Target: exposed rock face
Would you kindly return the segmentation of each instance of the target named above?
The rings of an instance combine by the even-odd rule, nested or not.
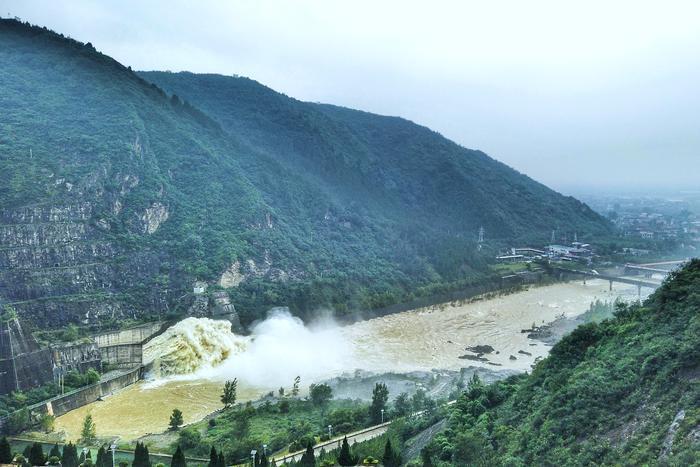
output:
[[[229,288],[236,287],[245,280],[245,276],[241,273],[240,268],[240,261],[235,261],[221,276],[219,281],[219,285],[224,288]]]
[[[293,275],[280,268],[274,266],[268,251],[265,251],[263,261],[259,263],[252,259],[248,259],[245,263],[244,279],[250,277],[263,277],[274,282],[286,282],[291,278],[296,278],[301,277],[301,274],[289,277]]]
[[[143,223],[144,232],[150,235],[156,232],[162,223],[166,221],[169,216],[169,212],[166,206],[165,206],[159,202],[154,202],[150,207],[146,209],[141,219]]]
[[[117,260],[123,253],[100,225],[102,209],[109,208],[100,204],[98,193],[103,193],[98,184],[90,190],[78,185],[74,186],[75,200],[68,204],[0,209],[0,299],[17,310],[20,318],[38,327],[61,326],[71,322],[95,322],[106,316],[113,317],[136,316],[144,310],[132,309],[118,298],[119,294],[133,287],[143,286],[145,279],[158,273],[158,253],[144,252]],[[149,219],[151,229],[163,222],[168,214],[156,206]],[[155,298],[154,305],[161,306],[160,298]],[[91,196],[94,201],[82,201]]]
[[[48,349],[41,349],[30,335],[26,334],[17,319],[11,319],[0,322],[0,394],[7,394],[13,391],[27,390],[45,383],[51,381],[53,377],[51,353]]]
[[[672,452],[673,443],[675,438],[676,433],[685,417],[685,410],[680,410],[675,416],[668,430],[662,446],[661,454],[660,455],[660,459],[667,458]]]

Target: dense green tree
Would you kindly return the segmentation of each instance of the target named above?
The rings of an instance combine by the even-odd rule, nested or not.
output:
[[[224,387],[223,392],[221,396],[221,402],[228,408],[236,404],[237,396],[237,377],[232,380],[226,381]]]
[[[59,459],[61,458],[61,454],[58,444],[54,444],[49,453],[48,457],[58,457]]]
[[[172,412],[169,422],[169,429],[174,431],[178,429],[184,422],[183,417],[183,412],[176,408]]]
[[[401,455],[392,448],[390,440],[387,438],[384,451],[382,458],[382,462],[384,467],[401,467]]]
[[[77,467],[80,462],[78,457],[77,450],[77,446],[73,445],[71,441],[67,444],[63,448],[62,459],[62,467]]]
[[[3,436],[0,440],[0,464],[10,464],[12,461],[12,454],[11,447],[6,437]]]
[[[379,382],[375,384],[372,395],[372,401],[369,410],[370,421],[376,424],[381,422],[382,418],[382,414],[386,409],[389,396],[389,390],[385,383]]]
[[[299,461],[298,465],[301,467],[316,467],[316,462],[314,452],[313,444],[310,440],[307,444],[306,450]]]
[[[412,412],[411,407],[411,403],[408,394],[404,392],[398,395],[394,401],[393,405],[394,407],[394,413],[397,417],[401,417],[409,415]]]
[[[422,464],[422,467],[432,467],[434,466],[430,450],[424,447],[421,451],[420,455]]]
[[[185,467],[187,466],[185,457],[183,452],[179,444],[172,458],[170,466],[173,467]]]
[[[100,448],[98,449],[95,461],[95,467],[106,467],[105,462],[106,451],[104,447],[105,446],[100,446]]]
[[[222,450],[219,454],[218,463],[217,467],[226,467],[226,463],[225,458],[223,451]]]
[[[411,399],[411,403],[412,409],[415,413],[419,411],[424,410],[427,397],[425,390],[419,388],[413,395]]]
[[[333,397],[332,390],[330,386],[326,384],[312,384],[310,387],[310,397],[313,404],[321,409],[325,409],[328,403]]]
[[[41,443],[36,442],[32,444],[29,452],[28,461],[34,466],[39,466],[44,465],[46,461],[46,457],[43,450]]]
[[[132,467],[151,467],[150,454],[149,456],[148,447],[143,443],[137,441],[134,453],[134,459],[132,463]]]
[[[209,462],[207,466],[208,467],[218,467],[219,457],[217,452],[214,446],[211,446],[210,451]]]
[[[278,403],[278,409],[281,414],[285,414],[289,412],[290,408],[290,404],[288,400],[283,400]]]
[[[88,413],[84,418],[82,427],[81,432],[81,440],[83,444],[88,445],[93,444],[96,440],[96,426],[90,413]]]
[[[343,440],[340,451],[337,461],[339,465],[344,467],[356,465],[357,459],[352,455],[348,441],[346,436]]]

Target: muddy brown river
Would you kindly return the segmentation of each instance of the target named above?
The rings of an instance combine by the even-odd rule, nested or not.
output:
[[[470,366],[528,371],[536,360],[547,355],[550,346],[529,338],[520,330],[552,321],[561,315],[573,317],[585,312],[594,300],[612,301],[619,297],[628,300],[637,300],[637,287],[617,284],[610,293],[607,281],[590,280],[585,284],[574,282],[532,288],[514,294],[462,304],[450,304],[413,310],[359,322],[347,326],[308,331],[299,324],[283,322],[286,334],[276,334],[262,326],[249,342],[238,336],[222,336],[209,340],[218,331],[208,330],[206,321],[196,321],[201,335],[191,336],[192,321],[182,324],[188,330],[163,337],[163,348],[187,348],[188,359],[195,355],[202,361],[187,361],[183,368],[203,366],[191,374],[138,383],[100,401],[85,406],[57,418],[55,431],[64,433],[66,440],[78,438],[85,414],[92,413],[99,436],[112,436],[127,440],[166,430],[172,409],[176,407],[183,411],[185,423],[197,421],[222,406],[219,400],[223,380],[237,377],[239,381],[239,401],[251,400],[279,387],[279,381],[274,378],[276,362],[289,373],[282,375],[282,381],[291,381],[295,373],[294,362],[313,360],[313,355],[323,355],[311,373],[298,369],[305,386],[315,381],[360,369],[377,372],[404,372],[416,370],[455,369]],[[490,345],[495,351],[484,356],[489,361],[476,361],[458,358],[464,355],[474,355],[464,349],[475,345]],[[224,352],[228,359],[217,366],[207,365],[201,349],[208,349],[220,356],[221,350],[212,348],[221,345],[232,347]],[[320,341],[319,347],[307,347],[310,341]],[[191,339],[197,340],[197,346],[185,345]],[[177,354],[167,357],[172,361]]]

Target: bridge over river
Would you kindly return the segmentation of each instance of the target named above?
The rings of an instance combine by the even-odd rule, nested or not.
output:
[[[569,274],[571,275],[582,276],[585,284],[586,278],[606,280],[609,281],[609,290],[612,290],[614,282],[628,284],[637,286],[639,295],[641,296],[641,288],[646,287],[654,289],[658,288],[662,284],[659,282],[648,280],[642,280],[634,278],[619,276],[591,271],[564,268],[554,266],[552,270],[561,274],[559,275]]]
[[[664,276],[668,275],[675,269],[679,267],[683,264],[688,261],[687,259],[685,260],[665,261],[661,262],[641,264],[626,263],[624,269],[626,274],[642,274],[649,279],[654,274],[660,274]]]

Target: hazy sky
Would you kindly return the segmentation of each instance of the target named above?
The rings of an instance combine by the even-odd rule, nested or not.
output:
[[[207,72],[248,76],[291,96],[305,100],[331,103],[406,118],[430,127],[469,148],[479,149],[548,185],[568,193],[581,185],[607,187],[647,184],[700,187],[700,2],[590,1],[583,2],[545,1],[316,1],[114,1],[0,0],[0,14],[15,16],[51,28],[92,45],[135,69]]]

